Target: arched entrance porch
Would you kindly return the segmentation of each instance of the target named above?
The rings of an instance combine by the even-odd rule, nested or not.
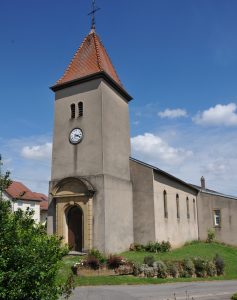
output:
[[[80,251],[86,251],[92,248],[93,244],[92,237],[92,226],[93,212],[92,201],[94,193],[94,189],[88,181],[83,178],[67,178],[60,181],[55,187],[53,194],[55,200],[56,206],[56,232],[58,236],[63,236],[64,242],[69,245],[71,250]]]

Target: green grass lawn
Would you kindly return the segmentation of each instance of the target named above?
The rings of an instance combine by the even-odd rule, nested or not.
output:
[[[111,276],[89,277],[75,277],[76,285],[107,285],[130,284],[152,284],[173,282],[211,280],[218,280],[237,279],[237,248],[217,243],[212,243],[210,244],[202,242],[196,242],[184,246],[181,248],[175,249],[167,253],[154,254],[146,252],[125,252],[120,254],[132,262],[138,262],[143,263],[144,256],[150,255],[154,255],[156,260],[178,260],[186,258],[196,257],[198,256],[202,258],[213,258],[217,252],[225,261],[225,275],[219,277],[205,278],[185,278],[167,279],[145,278],[138,278],[131,276]],[[63,281],[69,273],[72,265],[80,260],[80,257],[68,256],[64,258],[59,274],[59,281]]]

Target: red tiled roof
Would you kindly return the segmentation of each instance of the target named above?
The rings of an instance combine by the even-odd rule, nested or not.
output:
[[[48,209],[48,197],[45,195],[41,193],[33,193],[39,196],[42,200],[40,203],[40,209],[43,210],[47,211]]]
[[[33,192],[23,184],[21,182],[13,181],[6,191],[6,192],[10,197],[14,199],[18,199],[30,201],[34,201],[47,202],[47,196],[43,194]]]
[[[122,87],[122,85],[109,57],[100,39],[93,29],[84,40],[80,47],[75,54],[71,62],[66,70],[64,74],[56,83],[56,85],[60,85],[74,80],[82,78],[86,76],[94,74],[102,71],[108,74],[116,83]]]

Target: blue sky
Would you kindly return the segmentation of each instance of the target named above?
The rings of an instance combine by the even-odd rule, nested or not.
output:
[[[189,182],[198,184],[201,176],[205,176],[208,187],[230,194],[237,195],[237,138],[237,20],[236,16],[237,0],[185,0],[113,1],[97,0],[97,5],[102,8],[97,15],[96,31],[101,38],[126,89],[134,98],[130,105],[132,153],[135,157],[157,166]],[[11,170],[13,179],[20,180],[36,191],[47,192],[50,175],[50,157],[53,122],[53,109],[54,95],[48,88],[59,78],[90,28],[90,20],[87,14],[91,8],[91,1],[79,0],[58,1],[54,0],[2,0],[0,4],[0,36],[1,40],[0,71],[0,98],[1,102],[0,135],[0,150],[5,160],[5,167]]]

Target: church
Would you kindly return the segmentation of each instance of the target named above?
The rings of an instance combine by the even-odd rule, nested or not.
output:
[[[54,125],[51,180],[49,186],[49,206],[47,224],[49,234],[56,234],[63,237],[65,243],[69,244],[71,249],[82,252],[95,248],[106,253],[117,253],[128,249],[132,243],[139,243],[144,244],[150,241],[169,241],[174,248],[192,240],[206,239],[208,229],[214,228],[218,240],[230,244],[237,245],[237,198],[219,193],[206,188],[204,178],[201,179],[201,186],[196,186],[185,182],[158,168],[137,160],[131,157],[129,118],[129,104],[132,98],[124,88],[108,55],[105,48],[95,30],[95,25],[82,43],[62,76],[51,89],[55,93],[54,112]]]

